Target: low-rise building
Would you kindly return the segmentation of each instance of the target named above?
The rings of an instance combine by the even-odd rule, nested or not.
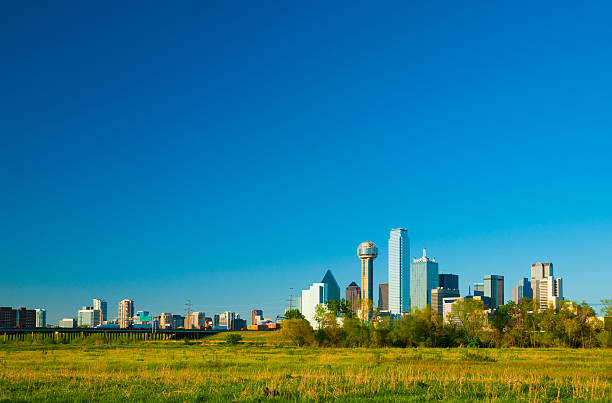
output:
[[[0,307],[0,328],[13,328],[17,326],[17,311],[11,307]]]
[[[36,311],[33,309],[27,309],[24,307],[19,307],[17,310],[17,327],[22,328],[28,329],[32,329],[36,327]]]
[[[59,327],[62,328],[75,328],[77,324],[77,321],[73,318],[64,318],[59,321]]]
[[[444,315],[443,302],[445,298],[459,297],[460,295],[458,289],[446,289],[442,287],[440,287],[431,290],[431,307],[433,311],[437,312],[441,315]]]

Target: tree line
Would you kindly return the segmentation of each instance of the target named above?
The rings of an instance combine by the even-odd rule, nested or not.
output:
[[[587,348],[597,347],[612,348],[612,300],[603,300],[603,313],[606,318],[605,324],[596,315],[594,310],[586,303],[561,301],[556,308],[537,311],[537,301],[525,298],[519,303],[510,302],[486,314],[482,301],[470,299],[458,300],[453,307],[453,311],[445,321],[439,313],[428,307],[422,310],[417,309],[394,320],[375,311],[368,317],[358,317],[348,302],[343,299],[339,301],[329,301],[324,305],[317,305],[315,313],[315,328],[310,324],[298,310],[287,311],[278,336],[282,344],[301,346],[336,347],[552,347]]]

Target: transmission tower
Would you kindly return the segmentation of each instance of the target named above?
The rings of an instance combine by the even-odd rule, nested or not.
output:
[[[187,300],[185,304],[186,306],[187,317],[188,316],[190,316],[191,311],[191,307],[192,305],[190,300]]]
[[[293,288],[291,287],[289,287],[289,292],[290,290],[289,295],[289,310],[292,310],[293,309],[292,304],[292,292]]]

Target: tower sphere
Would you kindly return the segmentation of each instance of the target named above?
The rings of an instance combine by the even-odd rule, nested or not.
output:
[[[377,257],[378,252],[378,248],[377,247],[373,242],[367,241],[362,243],[361,243],[358,248],[357,252],[360,259],[365,259],[369,258],[373,259]]]

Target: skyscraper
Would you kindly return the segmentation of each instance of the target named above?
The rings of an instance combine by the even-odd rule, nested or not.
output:
[[[118,321],[121,328],[128,328],[132,323],[132,318],[134,315],[134,302],[129,299],[125,299],[119,302],[118,317]]]
[[[349,285],[346,289],[346,301],[350,303],[355,312],[360,308],[355,306],[355,301],[359,300],[361,297],[361,291],[359,286],[353,281]]]
[[[389,247],[388,278],[389,278],[388,294],[389,312],[393,315],[401,315],[402,313],[410,311],[410,294],[411,290],[410,283],[410,246],[408,234],[406,229],[399,228],[390,230]]]
[[[564,299],[563,294],[563,281],[562,277],[560,277],[555,280],[556,284],[556,296],[559,300],[563,300]]]
[[[494,309],[504,304],[504,276],[498,275],[484,275],[484,296],[490,298],[490,308]]]
[[[473,286],[473,296],[484,296],[484,283],[474,283]]]
[[[332,270],[327,270],[327,271],[320,283],[324,283],[328,285],[325,298],[326,301],[331,300],[340,300],[340,288],[336,280],[331,271]]]
[[[533,298],[537,300],[539,310],[544,310],[550,307],[556,307],[558,301],[563,300],[562,278],[556,279],[554,278],[553,265],[552,263],[537,263],[531,265],[531,283]]]
[[[389,310],[389,284],[387,283],[382,283],[380,284],[379,285],[379,294],[378,307],[381,312],[388,312]]]
[[[317,324],[314,319],[315,313],[315,309],[318,304],[324,304],[326,301],[324,296],[328,294],[326,288],[329,286],[325,283],[313,283],[308,290],[302,290],[301,305],[301,313],[304,315],[305,319],[309,321],[313,328],[316,328]]]
[[[100,310],[102,314],[101,317],[101,322],[100,324],[107,321],[107,303],[105,300],[101,299],[93,299],[93,308],[96,309]]]
[[[412,265],[411,264],[410,293],[411,302],[410,304],[411,310],[418,309],[425,309],[427,305],[431,305],[431,290],[436,289],[438,286],[439,281],[438,272],[438,264],[432,257],[431,259],[426,256],[426,249],[423,247],[423,256],[419,259],[414,258]]]
[[[533,297],[532,288],[529,279],[525,278],[519,280],[518,285],[513,288],[512,293],[512,301],[516,303],[516,304],[520,303],[523,298],[528,298],[532,299]]]
[[[361,261],[361,296],[362,300],[368,300],[373,301],[373,261],[377,256],[378,251],[377,247],[373,242],[368,241],[360,244],[358,248],[358,256]]]
[[[44,309],[35,309],[36,315],[36,327],[38,328],[42,328],[46,327],[46,310]]]

